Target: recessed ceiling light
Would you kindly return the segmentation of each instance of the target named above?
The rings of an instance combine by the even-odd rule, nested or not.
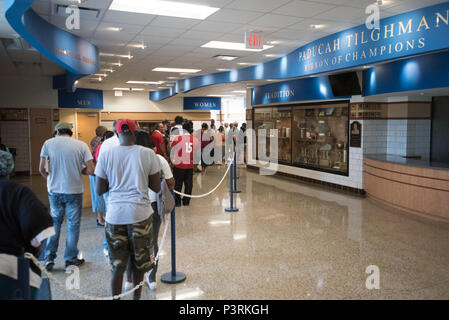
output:
[[[129,52],[127,55],[123,55],[111,53],[100,52],[99,56],[110,57],[115,57],[131,59],[133,58]]]
[[[109,74],[94,74],[94,76],[105,77],[109,76],[107,75]]]
[[[244,90],[236,90],[231,92],[234,92],[232,93],[246,94],[246,91]]]
[[[163,72],[180,73],[196,73],[202,71],[201,69],[192,69],[174,68],[169,68],[157,67],[159,68],[155,68],[151,71],[159,72]]]
[[[232,69],[219,68],[215,70],[218,70],[216,71],[225,72],[229,71]]]
[[[152,85],[159,85],[163,82],[157,81],[159,82],[151,81],[127,81],[128,84],[135,84]]]
[[[169,77],[166,79],[175,80],[181,79],[178,77]]]
[[[265,45],[264,44],[263,49],[247,49],[245,45],[245,43],[227,42],[219,41],[211,41],[201,46],[204,48],[210,48],[227,50],[242,51],[260,52],[269,49],[274,47],[270,45]]]
[[[135,91],[143,91],[146,89],[140,88],[133,88],[130,90]]]
[[[265,57],[271,58],[275,57],[279,57],[282,55],[276,54],[265,54]]]
[[[213,57],[220,60],[230,61],[234,60],[240,57],[235,56],[225,55],[218,55]]]
[[[104,72],[108,72],[112,73],[116,71],[113,69],[101,69],[100,71]]]
[[[143,42],[140,44],[129,44],[128,47],[143,49],[143,50],[147,48],[147,47]]]
[[[119,32],[123,31],[123,28],[121,27],[107,27],[106,30],[110,31]]]
[[[120,91],[130,91],[130,88],[113,88],[113,90]]]
[[[269,45],[278,45],[282,43],[282,41],[274,40],[272,41],[267,41],[266,43]]]
[[[244,66],[251,66],[256,65],[256,63],[244,62],[240,62],[237,64]]]
[[[325,25],[323,24],[311,24],[310,27],[312,29],[321,29],[325,27]]]
[[[198,19],[203,20],[205,19],[220,9],[215,7],[170,1],[152,0],[114,0],[108,10],[112,10],[147,14],[185,18]]]

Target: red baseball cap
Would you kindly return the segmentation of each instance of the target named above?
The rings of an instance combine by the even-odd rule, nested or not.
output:
[[[127,125],[129,129],[129,131],[133,132],[137,131],[137,125],[135,121],[130,119],[121,119],[116,125],[116,130],[117,134],[123,133],[123,128],[121,128],[125,125]]]

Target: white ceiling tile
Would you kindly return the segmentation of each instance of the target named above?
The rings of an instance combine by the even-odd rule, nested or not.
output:
[[[314,18],[334,21],[345,22],[360,24],[364,23],[366,18],[365,9],[349,7],[340,6],[318,15]]]
[[[141,35],[151,35],[164,37],[163,36],[173,37],[177,37],[184,33],[186,29],[178,28],[169,28],[152,26],[150,25],[145,28],[141,33]]]
[[[315,3],[310,2],[306,1],[301,1],[295,0],[275,10],[274,9],[274,13],[306,18],[315,16],[320,13],[324,12],[333,8],[335,8],[335,5]]]
[[[157,16],[151,15],[125,12],[108,10],[105,14],[102,21],[106,22],[122,24],[128,24],[141,25],[143,26],[149,24]]]
[[[271,12],[287,3],[292,0],[236,0],[226,6],[226,8],[230,8],[240,10],[246,10],[262,12]]]
[[[270,13],[263,16],[253,21],[252,24],[260,26],[269,27],[274,27],[283,28],[297,23],[301,21],[303,19],[301,18],[283,15],[273,14]]]
[[[194,30],[190,30],[182,34],[182,38],[187,39],[205,40],[204,41],[204,43],[214,40],[218,37],[224,34],[224,32],[214,32],[204,31]]]
[[[244,10],[226,9],[221,9],[207,19],[208,21],[212,21],[231,22],[242,24],[251,22],[255,20],[264,14],[260,12],[248,11]]]
[[[169,28],[188,29],[200,23],[202,21],[197,19],[178,18],[174,17],[158,16],[151,22],[150,26],[163,27]]]
[[[198,24],[191,29],[193,30],[204,31],[215,32],[224,33],[231,32],[236,29],[242,26],[242,24],[231,23],[225,22],[220,22],[210,21],[206,20]]]

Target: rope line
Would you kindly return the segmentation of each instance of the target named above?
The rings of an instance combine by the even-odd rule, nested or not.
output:
[[[47,271],[40,261],[30,253],[25,253],[25,258],[32,260],[35,265],[51,280],[64,290],[77,297],[87,300],[97,300],[102,301],[111,300],[115,300],[123,298],[133,293],[137,290],[145,285],[146,278],[152,271],[152,269],[145,273],[144,278],[142,282],[132,289],[119,295],[108,297],[96,297],[88,295],[81,294],[73,290],[67,288],[66,285],[53,276],[54,275]],[[169,223],[165,223],[164,231],[163,235],[158,252],[155,258],[154,264],[156,264],[159,259],[159,256],[165,243],[166,236],[168,229]]]
[[[209,192],[205,194],[199,195],[188,195],[174,190],[174,193],[184,197],[191,198],[203,198],[208,196],[217,190],[224,181],[231,167],[231,166],[234,162],[234,157],[233,155],[232,160],[228,165],[228,167],[223,177],[216,187]]]

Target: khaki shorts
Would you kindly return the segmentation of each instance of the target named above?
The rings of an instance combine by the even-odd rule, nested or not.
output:
[[[153,225],[152,220],[152,216],[150,218],[144,221],[130,225],[114,225],[106,223],[105,230],[106,238],[109,250],[109,258],[113,273],[120,272],[120,273],[125,272],[130,256],[134,268],[145,273],[153,268],[153,262],[151,258],[152,238],[152,229]]]

